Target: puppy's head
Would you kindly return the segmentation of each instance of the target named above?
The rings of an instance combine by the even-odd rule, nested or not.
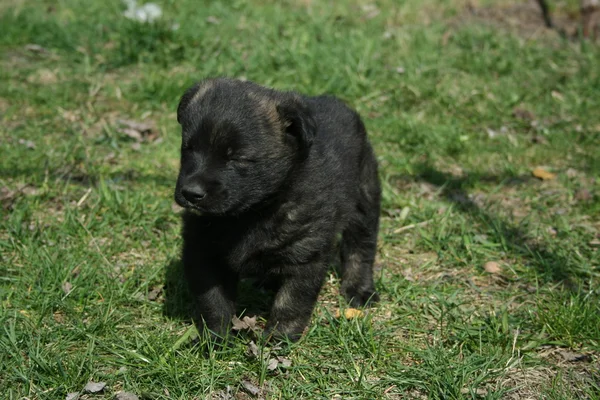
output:
[[[292,93],[277,92],[249,82],[218,78],[204,81],[187,90],[178,105],[177,117],[182,129],[181,165],[175,192],[176,202],[183,207],[214,215],[235,215],[250,209],[276,194],[282,187],[291,171],[307,157],[316,132],[315,122],[301,97]]]

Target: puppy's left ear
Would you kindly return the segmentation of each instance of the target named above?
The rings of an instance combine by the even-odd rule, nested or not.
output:
[[[285,133],[294,137],[298,142],[300,150],[304,156],[308,156],[308,151],[313,143],[317,130],[316,123],[308,106],[299,98],[289,98],[277,105],[277,111],[284,125]]]

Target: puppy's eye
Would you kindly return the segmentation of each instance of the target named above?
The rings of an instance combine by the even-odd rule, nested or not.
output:
[[[254,162],[254,160],[244,156],[240,156],[236,155],[228,159],[228,162],[232,163],[235,165],[245,166],[250,164]]]

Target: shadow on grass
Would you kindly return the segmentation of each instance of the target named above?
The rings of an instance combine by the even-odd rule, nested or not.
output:
[[[165,287],[164,292],[165,300],[163,308],[163,314],[169,318],[191,322],[196,317],[195,312],[194,299],[189,287],[189,283],[186,278],[182,261],[179,259],[172,259],[165,265]],[[269,309],[274,296],[273,292],[267,289],[256,280],[257,279],[242,279],[238,287],[238,294],[236,304],[236,311],[237,315],[257,316],[266,319],[268,318]]]
[[[534,243],[522,227],[498,215],[493,214],[481,208],[469,195],[468,190],[477,182],[496,183],[505,186],[512,186],[524,184],[534,179],[528,176],[515,176],[471,175],[467,177],[457,177],[440,171],[426,163],[417,166],[416,180],[434,185],[439,188],[441,196],[447,201],[455,205],[458,210],[485,225],[494,227],[498,233],[499,239],[511,254],[526,260],[529,265],[535,269],[542,281],[550,281],[564,284],[568,288],[574,288],[577,278],[581,278],[587,275],[573,259],[560,254],[552,249],[552,244]]]

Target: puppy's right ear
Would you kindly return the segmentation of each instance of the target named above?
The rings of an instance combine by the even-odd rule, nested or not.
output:
[[[317,128],[311,111],[301,98],[297,97],[292,97],[285,100],[277,106],[277,110],[284,125],[286,134],[294,136],[299,143],[300,149],[304,156],[307,156],[316,134]]]
[[[192,100],[196,95],[200,89],[203,83],[196,83],[195,85],[186,90],[180,100],[177,110],[177,120],[179,124],[181,124],[184,111],[186,110]]]

